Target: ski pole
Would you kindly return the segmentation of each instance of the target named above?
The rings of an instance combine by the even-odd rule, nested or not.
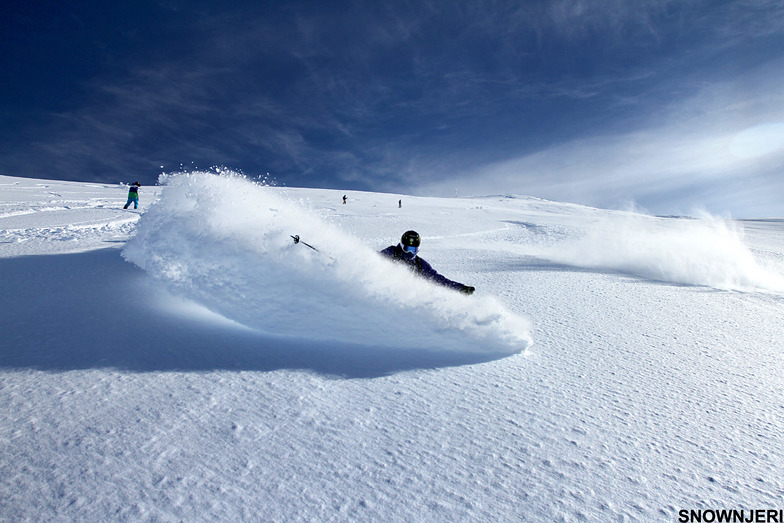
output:
[[[295,244],[301,243],[317,252],[321,252],[318,249],[307,243],[303,241],[301,241],[299,235],[293,235],[291,236],[293,239]]]

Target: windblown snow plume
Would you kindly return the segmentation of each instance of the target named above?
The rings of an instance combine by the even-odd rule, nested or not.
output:
[[[162,176],[164,186],[160,200],[141,217],[136,235],[123,250],[123,257],[174,288],[179,293],[232,320],[274,336],[343,341],[360,344],[497,353],[522,352],[531,342],[527,321],[507,311],[500,303],[489,297],[463,295],[428,282],[384,258],[355,239],[318,219],[300,204],[289,200],[275,191],[236,175],[218,175],[200,172]],[[292,234],[318,247],[318,251],[293,242]]]
[[[581,239],[547,255],[552,260],[575,266],[610,269],[654,280],[693,285],[700,285],[727,290],[754,290],[784,292],[784,277],[760,263],[743,241],[743,232],[736,224],[707,215],[694,219],[657,218],[635,214],[623,214],[604,218],[590,224]]]

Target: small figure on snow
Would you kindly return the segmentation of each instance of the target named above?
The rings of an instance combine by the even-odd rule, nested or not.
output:
[[[346,204],[347,202],[347,197],[345,194],[343,197],[343,204]]]
[[[399,199],[398,205],[400,209],[401,207],[402,209],[402,199]]]
[[[454,281],[450,280],[440,274],[427,262],[417,255],[421,242],[420,235],[415,231],[407,231],[402,236],[399,244],[390,246],[379,253],[394,260],[408,265],[418,274],[436,283],[469,295],[473,293],[476,288]]]
[[[134,206],[134,209],[138,209],[138,191],[141,184],[137,181],[132,184],[129,189],[128,200],[124,207],[126,210],[133,202]]]

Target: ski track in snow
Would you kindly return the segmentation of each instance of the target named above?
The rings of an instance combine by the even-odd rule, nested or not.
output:
[[[521,197],[417,198],[399,195],[262,187],[234,177],[193,173],[169,179],[167,187],[142,187],[140,212],[123,211],[127,187],[0,177],[0,409],[0,520],[519,521],[675,521],[683,509],[778,509],[784,496],[784,402],[782,396],[784,221],[655,218]],[[473,297],[440,292],[374,255],[410,228],[423,234],[422,256],[444,275],[478,287]],[[491,309],[486,321],[509,331],[502,340],[488,335],[477,305]],[[291,242],[291,232],[320,248],[322,255]]]
[[[127,189],[121,186],[114,188],[117,198],[106,198],[107,186],[94,184],[79,184],[61,193],[44,190],[49,188],[49,184],[33,184],[29,183],[0,183],[4,196],[0,206],[0,256],[4,251],[16,254],[36,254],[40,252],[71,252],[89,250],[114,240],[123,241],[132,233],[140,214],[121,209],[126,199],[121,196]]]

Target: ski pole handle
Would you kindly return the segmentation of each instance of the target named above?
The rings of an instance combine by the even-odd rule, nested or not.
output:
[[[290,236],[293,238],[295,244],[301,243],[306,246],[317,252],[321,252],[318,249],[307,243],[303,241],[301,241],[299,235],[294,235]]]

